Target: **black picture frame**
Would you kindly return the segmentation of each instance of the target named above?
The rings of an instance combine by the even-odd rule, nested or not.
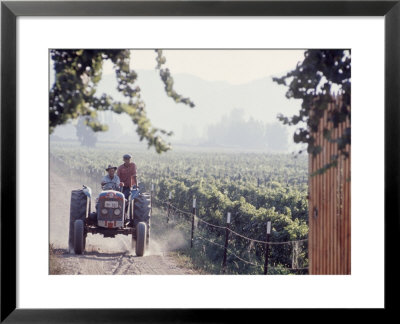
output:
[[[388,257],[390,249],[394,249],[393,245],[389,244],[394,237],[399,237],[399,198],[400,126],[400,64],[400,1],[284,1],[126,1],[122,2],[104,1],[73,1],[69,2],[51,1],[2,1],[1,8],[1,203],[1,322],[12,323],[39,323],[134,322],[224,322],[234,317],[239,310],[214,310],[212,315],[200,310],[136,309],[16,309],[16,302],[16,173],[16,87],[17,83],[16,74],[16,19],[20,16],[380,16],[385,18],[385,309],[392,309],[397,306],[390,296],[394,294],[398,281],[393,262],[394,257]]]

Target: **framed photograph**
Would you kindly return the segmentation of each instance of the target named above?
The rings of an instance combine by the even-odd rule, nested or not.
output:
[[[398,157],[400,4],[396,1],[74,1],[3,1],[1,5],[1,186],[1,321],[10,322],[172,322],[225,322],[237,309],[259,311],[275,308],[392,308],[395,284],[387,285],[388,280],[395,280],[393,257],[388,257],[398,235]]]

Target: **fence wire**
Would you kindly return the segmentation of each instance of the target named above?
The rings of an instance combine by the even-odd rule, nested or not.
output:
[[[254,243],[264,244],[264,246],[269,245],[292,245],[293,249],[296,247],[298,249],[300,242],[305,242],[309,239],[294,240],[290,241],[276,242],[269,242],[250,238],[243,235],[231,229],[226,226],[222,226],[213,224],[204,220],[190,212],[185,211],[175,206],[168,200],[162,200],[153,197],[153,200],[159,203],[161,208],[165,211],[169,211],[173,219],[175,219],[175,216],[185,217],[186,219],[191,220],[194,218],[195,224],[202,223],[209,227],[216,228],[222,230],[227,230],[234,235],[249,242],[250,244],[250,249],[254,247]],[[253,267],[262,267],[265,265],[255,263],[245,259],[234,252],[230,249],[226,247],[226,253],[246,264]],[[214,245],[223,250],[225,250],[225,246],[209,239],[200,234],[198,230],[195,233],[195,239]],[[291,263],[296,265],[296,267],[280,267],[268,266],[268,269],[275,270],[297,271],[301,271],[308,270],[308,267],[298,267],[297,262]],[[292,260],[296,257],[293,253]],[[293,252],[299,253],[297,250]],[[188,219],[187,216],[191,217]]]
[[[243,235],[229,228],[228,227],[229,232],[244,239],[257,243],[272,245],[292,244],[293,243],[309,241],[306,239],[286,241],[277,242],[265,241],[250,238]],[[180,209],[173,205],[168,201],[166,201],[160,200],[156,198],[152,198],[159,202],[168,206],[169,204],[170,209],[172,209],[178,211],[183,214],[193,217],[193,213],[187,212]],[[200,218],[196,215],[195,214],[195,218],[199,221],[211,227],[222,229],[227,229],[227,227],[225,226],[216,225],[208,222]]]
[[[245,263],[253,266],[257,266],[258,267],[263,265],[253,263],[244,259],[240,257],[229,249],[227,247],[226,252],[232,255],[241,261]],[[223,249],[225,249],[226,248],[222,245],[218,243],[212,241],[208,239],[203,237],[197,233],[196,236],[196,238],[200,238],[201,239],[217,246]]]

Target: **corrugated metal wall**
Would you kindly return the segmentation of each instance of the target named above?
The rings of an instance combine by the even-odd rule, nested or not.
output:
[[[309,274],[351,274],[351,188],[350,175],[351,157],[346,159],[340,157],[337,167],[332,167],[323,174],[310,177],[309,184],[309,224],[310,228],[309,235]],[[335,105],[341,105],[341,98],[337,98],[335,102],[329,106],[320,122],[319,128],[315,136],[318,145],[323,146],[323,151],[315,157],[309,156],[309,169],[310,175],[317,170],[329,163],[331,155],[338,154],[337,144],[328,142],[323,136],[323,128],[333,129],[333,138],[337,138],[341,136],[346,128],[350,126],[350,120],[340,124],[338,128],[334,129],[332,123],[328,121],[328,115]],[[350,145],[347,145],[346,149],[350,154]]]

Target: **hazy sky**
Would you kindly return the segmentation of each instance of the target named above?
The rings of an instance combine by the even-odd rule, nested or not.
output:
[[[166,65],[172,73],[191,74],[208,81],[224,81],[234,84],[241,84],[246,83],[269,76],[281,76],[283,72],[294,69],[297,63],[303,60],[304,56],[304,50],[164,50],[164,54],[167,59]],[[132,50],[131,64],[131,68],[137,70],[154,70],[156,63],[155,59],[156,55],[155,50]],[[106,61],[103,66],[103,74],[114,74],[112,62]],[[54,74],[50,72],[50,77],[51,85],[54,81]],[[50,69],[53,63],[50,60]]]
[[[182,73],[191,74],[208,81],[224,81],[234,84],[238,84],[245,83],[272,75],[280,76],[284,72],[294,69],[297,63],[303,60],[304,56],[304,50],[164,50],[164,54],[167,60],[166,65],[174,74]],[[132,50],[131,68],[136,69],[140,69],[153,70],[156,64],[155,60],[156,54],[153,50]],[[105,64],[103,73],[108,74],[113,72],[111,63]]]

